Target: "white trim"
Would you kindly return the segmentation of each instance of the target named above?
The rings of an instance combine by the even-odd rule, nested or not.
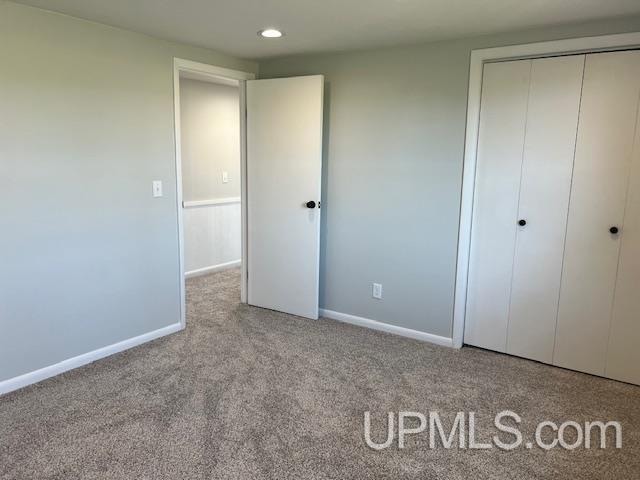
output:
[[[185,272],[185,277],[190,278],[208,274],[211,273],[226,270],[240,266],[242,263],[240,259],[224,263],[206,267],[201,268]]]
[[[184,329],[186,325],[186,293],[184,259],[184,224],[182,202],[183,197],[182,180],[181,141],[180,89],[179,84],[180,80],[179,59],[174,58],[174,81],[173,85],[174,89],[174,133],[175,155],[176,195],[178,242],[179,285],[180,307],[180,322]]]
[[[174,69],[184,72],[188,72],[192,74],[200,74],[209,79],[217,77],[224,81],[231,79],[241,81],[255,79],[255,74],[243,71],[229,69],[208,64],[188,60],[175,57],[174,60]]]
[[[459,230],[453,324],[453,346],[460,349],[463,345],[467,295],[468,271],[471,241],[476,168],[477,143],[478,139],[483,66],[486,62],[582,53],[608,51],[640,47],[640,32],[580,38],[474,50],[471,53],[469,77],[467,115]]]
[[[212,206],[232,204],[236,204],[241,203],[241,197],[228,197],[226,198],[210,199],[206,200],[190,201],[183,201],[183,208],[192,208],[197,207]]]
[[[389,333],[426,342],[447,347],[452,347],[452,339],[407,328],[393,325],[362,317],[343,313],[325,309],[319,309],[320,316],[334,320],[375,330]]]
[[[159,338],[179,331],[183,329],[183,325],[179,323],[175,323],[166,327],[150,332],[101,348],[92,351],[28,373],[0,382],[0,395],[19,389],[76,368],[83,366],[101,359]]]
[[[181,142],[180,115],[180,72],[191,72],[190,79],[196,74],[204,79],[213,80],[217,79],[226,80],[232,79],[238,81],[241,113],[246,109],[245,104],[244,85],[246,80],[255,79],[255,74],[241,71],[224,68],[174,57],[173,61],[174,101],[174,136],[175,152],[177,217],[178,223],[177,227],[178,233],[180,302],[181,306],[181,325],[186,327],[186,307],[184,253],[184,231],[182,177]],[[246,175],[242,165],[245,160],[241,157],[241,192],[245,191]],[[246,226],[243,221],[241,228],[241,232],[243,248],[243,258],[246,258],[244,246],[246,242]],[[246,116],[241,115],[241,151],[243,148]],[[241,301],[246,302],[246,295],[242,295],[242,292],[246,292],[246,276],[243,272],[241,290]]]
[[[241,258],[245,260],[242,265],[241,272],[241,303],[248,303],[248,229],[247,200],[248,196],[247,189],[247,120],[246,97],[246,85],[247,81],[240,81],[239,88],[240,102],[240,117],[241,121],[240,130],[241,156],[241,163],[240,167],[241,173]]]

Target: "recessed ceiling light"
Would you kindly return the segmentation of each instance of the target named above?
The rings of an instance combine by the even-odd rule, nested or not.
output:
[[[257,34],[265,38],[278,38],[283,36],[283,33],[279,30],[271,28],[267,28],[269,29],[260,30]]]

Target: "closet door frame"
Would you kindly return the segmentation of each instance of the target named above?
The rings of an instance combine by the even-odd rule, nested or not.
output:
[[[461,348],[464,342],[464,332],[466,312],[468,283],[474,200],[477,149],[480,118],[480,105],[484,63],[575,54],[583,54],[640,48],[640,32],[580,38],[474,50],[471,53],[468,93],[466,131],[462,183],[459,232],[458,243],[452,338],[452,347]]]

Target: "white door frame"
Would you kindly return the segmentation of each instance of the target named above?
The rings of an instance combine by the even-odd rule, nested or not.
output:
[[[471,53],[469,79],[466,129],[463,171],[456,275],[452,340],[454,348],[461,348],[464,340],[464,328],[466,312],[468,280],[475,186],[477,148],[479,129],[482,80],[484,64],[490,62],[572,54],[588,53],[640,48],[640,32],[579,38],[473,50]]]
[[[176,183],[176,201],[178,225],[179,265],[179,277],[181,310],[180,314],[182,327],[186,327],[186,306],[185,283],[184,252],[183,200],[182,177],[180,110],[180,73],[188,74],[190,78],[201,79],[205,81],[218,80],[235,82],[239,85],[240,115],[241,168],[241,257],[242,261],[241,274],[241,302],[246,303],[247,293],[247,272],[246,268],[247,248],[246,202],[247,194],[246,171],[246,81],[255,79],[256,75],[253,73],[229,69],[203,63],[178,58],[174,58],[173,65],[174,111],[174,120]]]

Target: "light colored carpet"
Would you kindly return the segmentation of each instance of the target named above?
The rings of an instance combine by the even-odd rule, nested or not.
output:
[[[326,320],[311,321],[239,304],[239,272],[234,270],[188,280],[188,325],[186,330],[0,398],[0,478],[5,479],[397,479],[640,479],[640,388],[471,348],[453,350]],[[481,420],[477,438],[487,441],[495,432],[490,425],[494,414],[506,408],[522,414],[524,435],[532,436],[533,425],[542,420],[620,420],[623,424],[623,449],[562,450],[520,449],[512,452],[429,449],[422,443],[413,442],[406,448],[375,451],[366,446],[363,435],[363,411],[372,411],[377,440],[382,439],[382,422],[388,410],[439,411],[446,423],[458,411],[475,410]]]

